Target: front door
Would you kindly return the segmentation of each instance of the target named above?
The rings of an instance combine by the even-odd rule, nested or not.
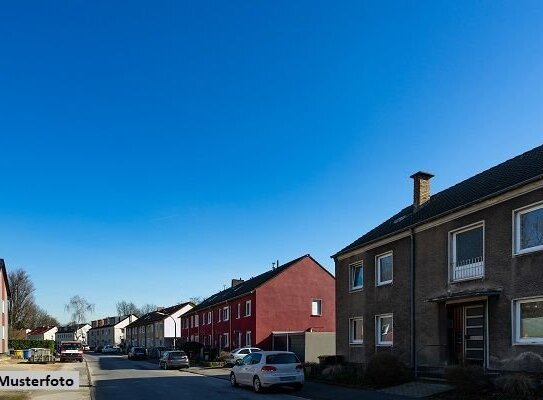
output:
[[[486,338],[485,331],[485,307],[484,303],[472,303],[468,304],[458,304],[450,305],[448,310],[449,326],[449,356],[451,363],[465,365],[479,365],[483,366],[485,363],[485,342]]]

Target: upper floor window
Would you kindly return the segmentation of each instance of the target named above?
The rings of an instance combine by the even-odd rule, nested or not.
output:
[[[222,312],[220,308],[217,310],[218,314],[218,322],[221,322],[221,316]]]
[[[241,313],[241,303],[238,303],[237,306],[237,317],[239,320]]]
[[[363,321],[362,317],[355,317],[357,318],[352,318],[349,320],[350,328],[350,343],[353,344],[362,344],[363,342]]]
[[[350,265],[350,288],[351,290],[360,289],[363,287],[363,265],[362,261],[357,263],[353,264]]]
[[[393,314],[387,314],[385,315],[378,315],[376,318],[377,342],[377,345],[386,346],[392,346],[393,342]]]
[[[451,280],[456,281],[481,277],[484,275],[484,226],[482,222],[478,224],[455,231],[450,234],[450,260]]]
[[[321,316],[322,314],[322,300],[320,299],[313,299],[312,302],[312,311],[311,315],[314,316]]]
[[[212,322],[212,311],[209,311],[208,314],[208,324],[211,324]]]
[[[245,304],[245,316],[251,316],[251,311],[252,313],[251,306],[251,300],[247,300]]]
[[[195,327],[198,327],[199,325],[199,316],[198,314],[194,316],[195,320]]]
[[[377,274],[376,285],[385,285],[393,282],[393,254],[394,253],[390,252],[376,257],[376,268]]]
[[[539,250],[543,250],[543,204],[528,207],[515,211],[514,216],[514,232],[515,254],[520,254]]]
[[[229,307],[224,307],[223,310],[223,319],[224,321],[228,321],[229,319]]]
[[[531,298],[533,299],[519,300],[515,301],[514,306],[515,343],[543,343],[543,298]]]

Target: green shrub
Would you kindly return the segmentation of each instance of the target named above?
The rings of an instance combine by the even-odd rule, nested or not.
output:
[[[398,385],[404,383],[410,380],[410,373],[406,366],[400,361],[398,357],[390,353],[376,353],[370,360],[367,366],[365,376],[367,382],[371,385],[377,388]]]
[[[478,393],[487,386],[487,381],[482,366],[452,366],[445,369],[445,377],[449,383],[454,384],[459,392],[467,394],[473,394]]]
[[[511,399],[533,399],[538,386],[535,380],[525,374],[515,373],[517,374],[509,374],[498,377],[494,382],[495,387],[501,392]]]
[[[53,353],[55,349],[55,342],[51,340],[37,340],[15,339],[10,339],[8,342],[8,348],[15,350],[23,350],[33,348],[45,348],[50,349],[51,353]]]

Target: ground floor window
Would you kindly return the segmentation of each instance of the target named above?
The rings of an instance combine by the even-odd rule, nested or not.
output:
[[[515,336],[515,342],[520,343],[543,343],[543,297],[536,298],[520,300],[516,300],[514,304]]]
[[[380,315],[376,316],[376,327],[377,345],[386,346],[391,346],[393,343],[393,314],[386,314],[384,315]]]
[[[246,346],[251,346],[252,344],[251,331],[247,331],[245,337],[246,335]]]
[[[354,318],[351,318],[349,322],[350,324],[350,343],[353,344],[362,344],[363,342],[363,321],[362,317],[358,317]]]

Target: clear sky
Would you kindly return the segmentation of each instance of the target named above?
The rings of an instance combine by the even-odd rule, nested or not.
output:
[[[431,187],[435,193],[496,164],[543,143],[543,1],[329,1],[195,1],[67,1],[4,2],[0,11],[0,254],[9,269],[24,267],[35,281],[37,302],[63,323],[69,320],[63,308],[73,294],[83,295],[97,307],[92,319],[114,314],[117,300],[168,306],[193,296],[209,296],[235,277],[249,278],[270,269],[272,261],[284,262],[309,252],[333,273],[331,255],[412,201],[411,174],[421,169],[436,174]]]

